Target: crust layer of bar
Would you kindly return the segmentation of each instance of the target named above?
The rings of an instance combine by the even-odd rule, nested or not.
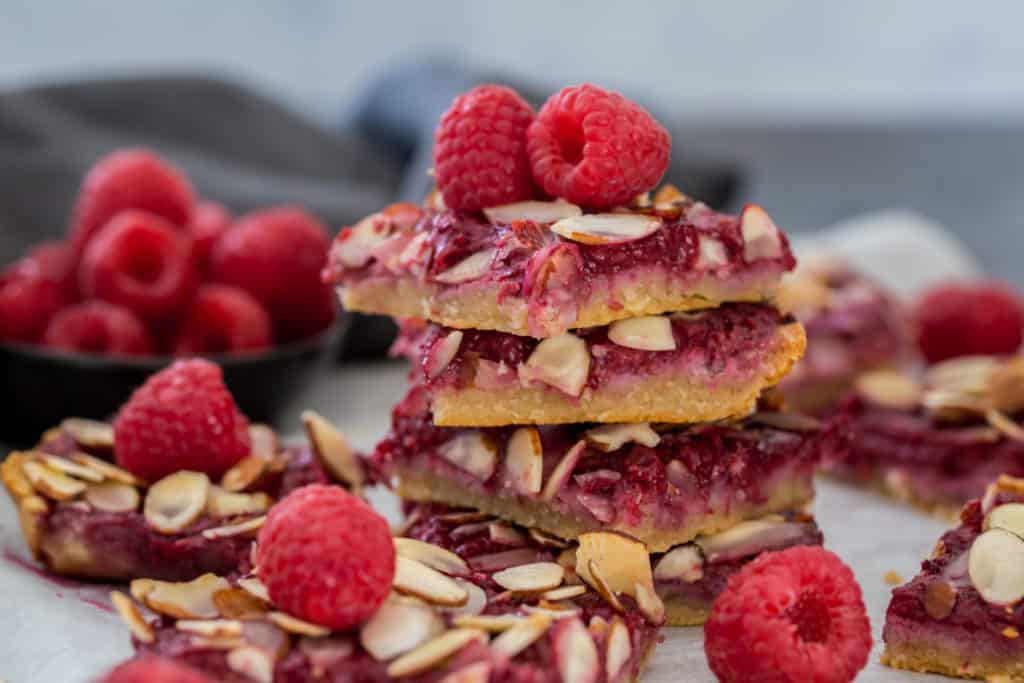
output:
[[[979,658],[968,652],[955,652],[924,643],[908,643],[888,643],[882,655],[881,662],[889,667],[924,673],[936,673],[954,677],[988,680],[1001,683],[1024,683],[1024,660],[1003,659],[999,660]]]
[[[668,598],[663,600],[665,609],[666,626],[683,627],[703,625],[707,620],[710,610],[710,604],[701,605],[685,602],[679,599]]]

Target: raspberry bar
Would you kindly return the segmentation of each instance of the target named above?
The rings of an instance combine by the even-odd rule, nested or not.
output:
[[[908,583],[893,590],[883,633],[885,647],[882,662],[892,667],[959,677],[1011,682],[1024,680],[1024,640],[1020,637],[1024,627],[1024,480],[1003,476],[987,488],[983,498],[966,504],[960,514],[960,526],[944,534],[929,558],[922,563],[921,572]]]
[[[777,302],[781,309],[794,315],[804,325],[808,341],[806,354],[779,385],[791,409],[811,414],[820,414],[831,408],[848,390],[856,376],[871,370],[897,366],[909,356],[910,341],[906,314],[897,300],[878,284],[843,262],[832,258],[820,258],[813,260],[802,259],[796,273],[783,281]]]
[[[762,391],[779,381],[803,352],[805,340],[801,326],[769,305],[729,304],[713,310],[620,320],[606,327],[578,330],[541,340],[498,332],[432,327],[421,344],[420,364],[436,424],[448,426],[499,426],[511,424],[557,424],[575,422],[703,422],[746,415],[752,411]]]
[[[796,265],[786,239],[762,208],[749,204],[738,217],[718,213],[668,187],[616,213],[586,213],[568,202],[527,201],[485,209],[480,217],[435,206],[424,210],[409,204],[394,205],[340,232],[331,250],[325,277],[338,287],[342,303],[348,310],[406,318],[423,318],[448,327],[496,330],[517,335],[552,337],[573,328],[601,326],[628,318],[712,307],[724,301],[762,302],[774,296],[781,275]]]
[[[653,426],[647,423],[477,429],[446,428],[434,426],[422,387],[416,387],[394,408],[392,432],[375,448],[374,463],[397,480],[397,492],[403,499],[475,508],[566,539],[600,528],[628,533],[657,553],[703,534],[711,534],[758,515],[800,507],[813,497],[812,476],[822,451],[832,448],[837,436],[831,426],[814,432],[763,426],[750,419],[746,425]]]
[[[304,417],[313,446],[280,447],[273,431],[265,425],[250,425],[252,453],[213,483],[205,473],[178,471],[149,485],[111,462],[115,436],[109,424],[72,418],[46,433],[32,451],[11,453],[0,467],[0,477],[17,508],[23,534],[34,557],[53,573],[91,579],[124,580],[140,577],[169,580],[187,580],[207,572],[227,574],[248,569],[251,541],[272,502],[302,485],[335,479],[357,489],[364,481],[360,463],[342,437],[322,417],[308,412]]]
[[[921,378],[893,371],[878,371],[858,377],[854,392],[839,406],[837,419],[849,424],[848,446],[832,452],[839,457],[826,461],[827,470],[839,477],[881,489],[884,493],[952,518],[964,502],[981,494],[987,482],[1002,473],[1024,476],[1024,430],[1018,421],[1024,404],[1024,358],[1001,359],[981,356],[954,359],[932,366]]]

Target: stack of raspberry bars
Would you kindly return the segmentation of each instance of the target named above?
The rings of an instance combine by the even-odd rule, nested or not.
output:
[[[410,510],[467,509],[464,526],[450,534],[479,540],[480,529],[489,530],[488,552],[514,558],[517,548],[537,542],[571,550],[575,543],[597,544],[613,555],[624,536],[644,544],[652,565],[639,569],[625,567],[613,582],[618,593],[635,595],[639,583],[658,591],[669,625],[700,624],[728,576],[762,551],[822,542],[814,520],[801,511],[813,496],[812,474],[830,433],[766,407],[761,393],[778,383],[805,351],[804,329],[771,303],[781,276],[796,265],[787,240],[762,208],[748,204],[738,216],[721,214],[667,186],[608,208],[581,201],[577,185],[548,201],[529,199],[493,206],[448,208],[445,178],[438,174],[440,190],[423,207],[395,204],[342,231],[332,248],[327,272],[348,310],[394,316],[404,324],[399,349],[415,361],[410,392],[394,409],[392,429],[373,456],[406,501],[435,504]],[[606,581],[577,566],[578,574],[598,590]],[[549,188],[534,163],[536,184]]]

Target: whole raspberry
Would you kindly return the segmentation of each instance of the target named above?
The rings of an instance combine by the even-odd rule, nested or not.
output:
[[[256,564],[274,605],[295,616],[334,629],[347,629],[359,624],[373,614],[390,592],[395,571],[395,552],[387,522],[364,501],[336,486],[313,484],[295,490],[272,508],[258,536]]]
[[[497,85],[480,85],[456,98],[450,108],[442,115],[434,136],[434,171],[437,184],[447,206],[453,209],[471,211],[531,198],[536,194],[526,150],[526,131],[535,116],[532,107],[511,88]]]
[[[270,316],[259,302],[242,289],[228,285],[206,284],[201,287],[187,312],[179,334],[174,344],[174,352],[178,354],[194,354],[232,352],[270,347],[273,342],[273,328]]]
[[[732,576],[712,607],[705,629],[705,651],[711,669],[722,683],[848,683],[866,664],[872,643],[870,627],[860,588],[851,571],[836,555],[819,547],[799,546],[779,552],[766,552]]]
[[[330,241],[325,227],[320,221],[299,208],[279,207],[249,214],[239,219],[215,244],[210,261],[210,276],[215,281],[234,285],[247,291],[265,306],[274,321],[279,342],[309,336],[328,327],[334,318],[333,295],[331,289],[321,281],[320,273],[325,263]]]
[[[923,294],[915,306],[914,317],[916,321],[918,346],[927,361],[933,363],[959,356],[1009,354],[1020,348],[1024,331],[1024,314],[1020,297],[1007,285],[997,281],[978,281],[974,282],[953,282],[934,287]]]
[[[18,265],[0,274],[0,341],[31,343],[39,341],[53,315],[70,302],[65,286],[58,281],[49,278],[38,272],[21,271]]]
[[[193,294],[198,278],[191,237],[157,216],[144,211],[127,210],[118,214],[93,238],[85,252],[79,272],[80,289],[85,296],[104,300],[127,307],[145,319],[159,319],[176,313],[185,306]]]
[[[171,659],[150,655],[143,655],[119,665],[96,682],[99,683],[215,683],[210,678],[192,668]]]
[[[247,419],[240,411],[224,383],[220,366],[205,360],[180,360],[152,376],[134,392],[119,412],[114,422],[116,460],[121,466],[151,483],[179,470],[199,471],[217,477],[248,454],[250,449]]]
[[[69,286],[69,294],[73,292],[74,287],[70,247],[63,241],[46,241],[33,246],[26,255],[12,266],[12,270],[20,274],[39,275],[46,278]]]
[[[144,323],[132,311],[120,306],[100,301],[88,301],[61,310],[50,320],[42,340],[45,345],[63,350],[124,355],[146,355],[155,352],[153,341]]]
[[[143,149],[123,149],[112,153],[99,160],[86,175],[79,192],[73,212],[70,229],[70,240],[75,260],[79,258],[94,235],[116,214],[125,209],[142,209],[163,218],[175,226],[184,226],[189,221],[195,201],[194,191],[187,178],[177,169],[150,151]]]
[[[187,227],[194,240],[194,247],[199,264],[206,264],[215,243],[220,237],[231,225],[232,215],[225,206],[216,202],[203,201],[196,206],[191,219]]]
[[[653,188],[667,169],[671,146],[669,134],[646,110],[621,95],[589,84],[564,88],[548,99],[527,131],[527,148],[534,179],[546,193],[592,209],[604,209],[627,203],[637,195]]]

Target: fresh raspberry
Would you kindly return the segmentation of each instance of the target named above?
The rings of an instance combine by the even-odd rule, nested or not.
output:
[[[271,346],[273,342],[273,328],[270,316],[259,302],[242,289],[230,285],[209,284],[201,286],[187,313],[173,351],[178,354],[196,354],[230,352],[259,349]]]
[[[705,627],[705,651],[711,669],[722,683],[847,683],[866,665],[872,642],[870,626],[860,588],[851,571],[836,555],[820,547],[798,546],[779,552],[766,552],[732,576],[713,606]]]
[[[161,217],[176,226],[185,226],[190,219],[195,201],[193,188],[184,174],[150,151],[143,149],[126,149],[113,152],[99,160],[88,172],[81,186],[73,212],[70,230],[70,242],[77,261],[95,234],[118,213],[126,209],[141,209]]]
[[[136,390],[121,409],[114,422],[116,460],[121,466],[151,483],[178,470],[192,470],[218,477],[230,467],[249,454],[250,444],[247,419],[240,411],[224,383],[220,366],[205,360],[196,359],[178,361],[152,376]]]
[[[31,343],[39,341],[53,315],[70,302],[65,286],[58,281],[49,278],[38,272],[23,271],[18,264],[0,275],[0,341]]]
[[[258,536],[256,564],[274,605],[295,616],[334,629],[347,629],[359,624],[373,614],[390,592],[395,571],[395,552],[387,522],[364,501],[336,486],[313,484],[295,490],[272,508]]]
[[[85,252],[79,272],[80,288],[84,295],[116,303],[128,308],[145,319],[158,319],[179,312],[189,301],[197,283],[198,275],[190,237],[159,217],[144,211],[127,210],[118,214],[93,238]]]
[[[933,363],[957,356],[1011,354],[1020,347],[1024,330],[1024,314],[1020,297],[1007,285],[997,281],[979,281],[975,282],[952,282],[935,287],[924,293],[916,305],[914,315],[916,321],[918,346],[927,361]]]
[[[299,208],[279,207],[248,214],[239,219],[215,244],[210,261],[210,272],[212,280],[241,287],[263,304],[274,320],[279,341],[286,341],[309,336],[328,327],[334,317],[333,296],[330,288],[321,281],[320,272],[324,266],[330,242],[326,229],[320,221]]]
[[[96,683],[215,683],[210,678],[190,667],[167,658],[149,655],[145,655],[118,665]]]
[[[153,341],[144,323],[132,311],[120,306],[100,301],[88,301],[61,310],[49,321],[42,342],[48,346],[69,351],[129,355],[145,355],[154,353]]]
[[[215,243],[220,237],[231,225],[232,215],[225,206],[216,202],[202,201],[196,207],[188,226],[188,230],[193,237],[197,259],[202,264],[206,264]]]
[[[65,284],[70,284],[69,293],[73,291],[73,274],[71,266],[71,252],[67,243],[60,241],[47,241],[38,244],[30,249],[26,255],[12,266],[12,270],[21,274],[39,275],[48,279]]]
[[[627,203],[637,195],[653,188],[667,169],[671,146],[669,134],[646,110],[621,95],[589,84],[564,88],[548,99],[527,131],[527,148],[534,179],[546,193],[592,209],[609,208]]]
[[[434,169],[437,185],[447,206],[453,209],[471,211],[531,198],[536,194],[526,150],[526,131],[534,117],[533,108],[512,89],[497,85],[480,85],[456,98],[451,106],[442,116],[435,132],[434,149]]]

